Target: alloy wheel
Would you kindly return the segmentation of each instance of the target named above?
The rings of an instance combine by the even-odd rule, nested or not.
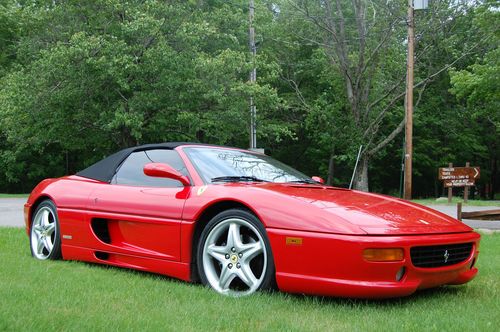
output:
[[[256,227],[246,220],[238,217],[231,217],[221,221],[214,227],[210,231],[203,245],[203,268],[207,281],[213,289],[222,294],[234,296],[241,296],[250,294],[258,290],[266,276],[268,251],[267,247],[262,235]]]

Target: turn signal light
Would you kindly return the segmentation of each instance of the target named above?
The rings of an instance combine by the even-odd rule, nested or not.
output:
[[[391,261],[402,261],[404,257],[403,249],[399,248],[386,248],[382,249],[365,249],[363,252],[363,256],[365,260],[370,261],[378,262]]]

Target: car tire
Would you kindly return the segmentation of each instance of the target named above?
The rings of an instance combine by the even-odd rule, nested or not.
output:
[[[219,213],[208,222],[201,234],[197,252],[197,266],[202,283],[221,294],[238,297],[252,294],[260,290],[266,290],[273,287],[275,278],[275,271],[273,257],[269,240],[264,226],[254,214],[242,209],[231,209]]]
[[[41,202],[37,207],[32,217],[30,231],[30,247],[32,256],[40,260],[55,260],[61,258],[61,243],[59,222],[57,213],[57,209],[53,201],[47,199]]]

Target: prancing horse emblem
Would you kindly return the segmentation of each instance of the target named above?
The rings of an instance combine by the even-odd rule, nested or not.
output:
[[[449,256],[448,250],[445,250],[444,255],[444,263],[447,263],[448,260],[450,255]]]

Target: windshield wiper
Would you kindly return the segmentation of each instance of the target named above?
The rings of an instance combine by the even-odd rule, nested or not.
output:
[[[211,179],[211,182],[269,182],[252,176],[221,176],[219,177],[215,177]]]
[[[321,183],[316,181],[307,179],[302,179],[304,180],[300,180],[288,181],[288,183],[295,183],[312,184],[321,184]]]

